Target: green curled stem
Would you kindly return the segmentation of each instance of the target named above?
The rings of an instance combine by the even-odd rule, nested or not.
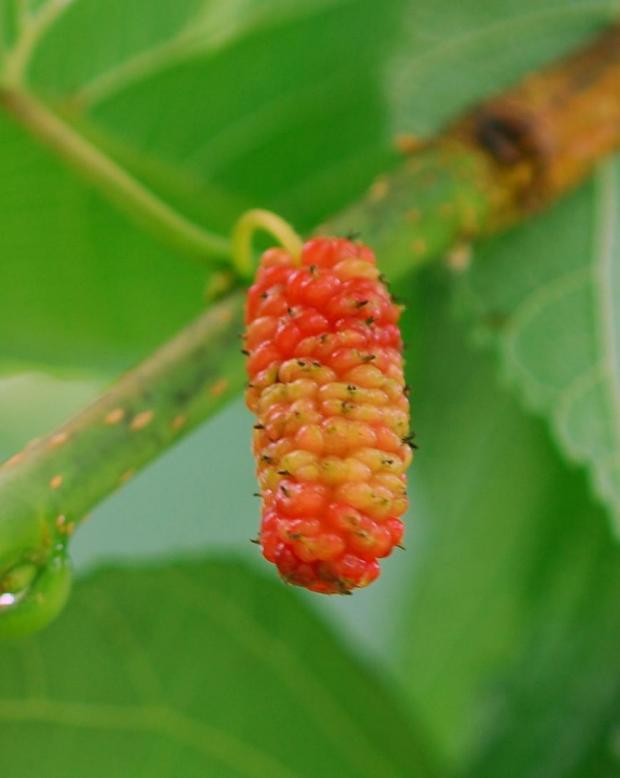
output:
[[[71,567],[64,545],[56,547],[46,562],[38,568],[28,562],[20,565],[0,580],[0,638],[16,638],[26,636],[43,628],[53,621],[66,603],[71,585]]]
[[[244,213],[237,222],[233,231],[232,242],[232,248],[233,264],[240,275],[247,280],[253,276],[254,266],[252,247],[252,241],[255,231],[261,230],[271,234],[296,260],[300,257],[303,245],[303,241],[290,224],[276,214],[267,210],[259,209],[253,209]]]

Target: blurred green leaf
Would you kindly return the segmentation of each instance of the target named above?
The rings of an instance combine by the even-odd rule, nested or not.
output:
[[[498,387],[492,360],[468,343],[463,323],[454,320],[447,292],[450,279],[435,272],[423,273],[408,304],[405,327],[414,424],[420,449],[412,466],[412,517],[406,538],[407,553],[414,557],[408,583],[400,583],[407,593],[396,638],[395,654],[399,675],[447,758],[459,762],[486,730],[487,687],[512,659],[526,626],[529,611],[528,578],[548,538],[546,526],[571,506],[564,494],[571,479],[552,450],[541,424],[528,418],[509,394]]]
[[[120,569],[101,572],[78,585],[69,608],[57,623],[40,636],[0,647],[0,738],[3,760],[15,775],[45,774],[47,778],[123,775],[142,776],[302,776],[333,775],[426,777],[432,774],[417,732],[373,672],[342,647],[290,590],[250,573],[244,566],[227,560],[128,571]]]
[[[620,524],[620,263],[620,160],[603,164],[593,181],[549,212],[505,236],[491,241],[482,247],[465,281],[482,329],[499,352],[503,371],[519,390],[529,406],[548,416],[561,449],[573,460],[588,465],[596,493],[605,501]]]
[[[237,0],[231,3],[190,1],[150,3],[148,12],[119,0],[78,0],[58,5],[59,13],[38,42],[29,75],[33,91],[49,100],[83,132],[133,174],[196,221],[225,234],[244,208],[259,205],[281,210],[303,229],[358,195],[390,155],[385,143],[385,112],[381,88],[381,61],[387,54],[401,0],[391,0],[385,9],[368,0],[309,2]],[[77,367],[96,373],[114,373],[146,353],[191,317],[201,307],[205,272],[152,240],[35,143],[6,117],[0,116],[0,228],[4,260],[0,272],[1,365],[7,370],[21,365]],[[108,76],[117,77],[121,76],[91,103],[85,98],[87,85]]]
[[[491,359],[468,342],[464,322],[451,317],[445,289],[449,281],[434,271],[421,277],[406,316],[410,323],[409,372],[413,393],[414,424],[420,448],[412,472],[412,519],[405,542],[412,557],[409,583],[400,581],[405,592],[393,656],[397,673],[447,761],[458,768],[492,738],[498,729],[504,734],[500,744],[484,760],[484,771],[472,770],[471,777],[500,778],[568,778],[603,736],[607,743],[619,721],[614,704],[620,669],[618,654],[620,559],[605,528],[603,512],[593,507],[584,478],[560,462],[540,422],[527,416],[509,394],[498,387]]]
[[[178,0],[174,3],[153,2],[147,14],[141,6],[128,6],[125,0],[72,0],[69,7],[59,9],[54,29],[40,43],[31,67],[33,78],[47,93],[61,97],[78,93],[81,101],[90,105],[175,66],[178,62],[211,54],[245,32],[291,19],[308,17],[331,6],[341,5],[352,0],[229,0],[225,4],[219,0]],[[124,26],[123,37],[114,34],[114,23]],[[59,45],[60,40],[69,44],[65,52]]]
[[[403,19],[402,41],[390,64],[387,83],[394,132],[410,132],[426,136],[438,130],[442,124],[473,103],[511,85],[529,71],[536,69],[582,43],[606,25],[614,22],[618,12],[617,0],[532,0],[460,0],[457,4],[423,0],[409,3]]]
[[[58,20],[33,64],[32,79],[42,93],[69,107],[77,121],[88,120],[100,131],[102,141],[124,145],[126,163],[132,165],[132,149],[138,160],[148,159],[194,181],[197,189],[208,183],[240,198],[245,204],[266,206],[281,211],[301,227],[309,227],[356,195],[385,162],[385,106],[382,91],[382,64],[390,53],[403,0],[390,0],[380,6],[370,0],[336,0],[316,2],[286,0],[194,3],[198,12],[186,19],[179,44],[173,33],[166,38],[164,48],[151,47],[141,66],[127,74],[127,60],[120,56],[120,72],[105,70],[105,88],[83,78],[84,61],[92,61],[91,45],[119,58],[115,25],[102,25],[102,20],[112,16],[114,5],[101,0],[79,0]],[[57,64],[69,39],[78,41],[72,84],[64,80]],[[222,16],[230,17],[228,26],[208,22]]]
[[[73,368],[89,374],[116,373],[169,337],[201,308],[204,270],[184,261],[127,223],[126,219],[34,143],[4,117],[0,116],[0,227],[2,255],[0,266],[0,330],[2,334],[0,370],[36,367]]]
[[[490,694],[490,728],[466,774],[472,778],[613,778],[620,773],[620,652],[620,553],[613,542],[603,512],[587,508],[579,482],[565,483],[566,509],[542,528],[546,538],[544,559],[540,559],[535,574],[529,577],[529,628],[519,646],[515,661]]]

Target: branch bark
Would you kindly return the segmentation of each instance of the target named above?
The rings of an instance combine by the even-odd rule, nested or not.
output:
[[[422,148],[414,152],[400,169],[375,181],[366,198],[327,224],[331,230],[364,230],[364,238],[378,249],[388,275],[425,260],[453,246],[501,230],[552,204],[586,177],[595,165],[620,145],[620,26],[608,29],[586,47],[524,79],[519,85],[472,108]]]
[[[237,393],[243,385],[243,372],[240,368],[238,336],[242,325],[242,294],[238,292],[214,306],[139,366],[122,377],[94,403],[53,433],[32,443],[4,463],[0,470],[0,636],[3,632],[3,617],[12,609],[12,600],[2,601],[1,595],[11,593],[17,571],[33,567],[42,571],[92,507],[127,481],[145,464],[166,449]]]

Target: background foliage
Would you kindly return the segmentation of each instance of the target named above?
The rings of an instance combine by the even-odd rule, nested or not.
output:
[[[248,542],[258,518],[245,412],[237,401],[103,505],[75,538],[73,553],[83,577],[64,616],[43,635],[0,649],[0,749],[18,778],[44,773],[51,778],[90,775],[470,775],[479,778],[607,778],[620,773],[620,561],[608,519],[620,515],[620,273],[618,261],[618,163],[610,161],[587,184],[547,213],[477,248],[471,271],[455,276],[440,263],[400,284],[396,292],[409,302],[405,325],[414,417],[421,448],[414,470],[407,551],[388,562],[381,582],[343,602],[307,596],[274,583]],[[32,89],[85,135],[168,201],[211,229],[225,232],[246,206],[276,209],[305,231],[365,191],[376,173],[396,163],[393,136],[404,131],[427,136],[454,113],[588,38],[619,12],[616,2],[469,0],[460,3],[399,0],[187,0],[129,3],[124,0],[40,0],[31,7],[51,7],[55,18],[33,49],[28,75]],[[183,324],[202,307],[206,270],[161,244],[39,146],[6,116],[0,114],[0,370],[0,447],[6,455],[95,396],[102,386]],[[5,47],[14,41],[19,0],[0,0]]]

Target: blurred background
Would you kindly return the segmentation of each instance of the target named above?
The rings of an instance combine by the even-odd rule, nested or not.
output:
[[[350,598],[325,598],[284,588],[250,543],[260,519],[249,442],[252,420],[239,397],[95,510],[71,542],[79,583],[68,611],[47,633],[0,649],[0,764],[14,776],[169,775],[475,776],[479,778],[609,778],[620,775],[620,559],[614,527],[620,504],[620,353],[598,339],[603,305],[614,335],[620,339],[620,272],[618,268],[620,167],[611,159],[582,187],[534,219],[475,247],[471,269],[457,274],[441,260],[400,282],[395,292],[408,304],[404,324],[414,427],[420,447],[412,470],[406,548],[384,563],[380,581]],[[378,174],[398,164],[397,136],[429,137],[456,113],[591,38],[617,17],[620,5],[610,1],[375,0],[0,0],[1,58],[21,45],[24,84],[71,127],[182,213],[224,236],[243,209],[260,206],[279,212],[303,233],[363,194]],[[5,112],[0,112],[0,451],[3,458],[67,418],[202,310],[209,270],[163,243],[31,136]],[[609,246],[607,288],[594,286],[602,239]],[[196,588],[191,596],[178,588],[170,566],[187,566]],[[248,642],[247,654],[226,642],[233,618]],[[177,718],[159,717],[161,698]],[[24,18],[37,20],[24,44]],[[584,375],[593,379],[583,391],[573,382]],[[557,302],[566,275],[572,287]]]

